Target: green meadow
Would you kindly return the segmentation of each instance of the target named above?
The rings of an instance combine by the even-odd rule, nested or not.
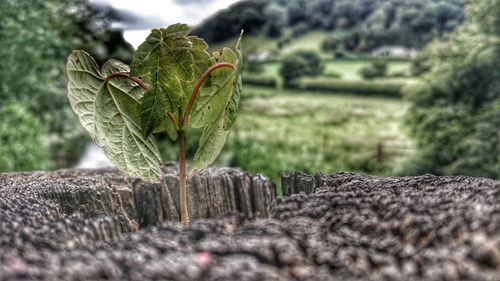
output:
[[[406,105],[402,99],[379,97],[367,97],[348,94],[319,94],[314,92],[283,90],[246,86],[236,126],[230,135],[227,147],[221,159],[252,173],[262,173],[278,181],[282,171],[302,171],[308,173],[319,171],[330,173],[341,171],[355,171],[383,175],[392,174],[400,162],[412,152],[412,145],[405,136],[401,121]]]

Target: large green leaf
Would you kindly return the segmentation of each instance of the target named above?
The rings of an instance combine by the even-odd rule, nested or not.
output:
[[[194,77],[199,78],[212,64],[211,60],[210,55],[207,51],[208,47],[207,43],[202,39],[195,36],[188,36],[189,40],[192,42],[193,46],[192,52],[194,60]],[[208,87],[210,83],[205,82]]]
[[[211,75],[211,88],[198,93],[197,100],[191,113],[190,122],[192,127],[197,128],[203,128],[208,127],[212,124],[217,122],[220,118],[232,96],[234,88],[233,85],[238,76],[238,75],[233,69],[226,67],[215,70]],[[237,56],[230,48],[225,48],[220,51],[215,52],[212,58],[214,64],[219,63],[226,62],[234,64],[237,62]]]
[[[130,175],[136,176],[150,180],[159,180],[161,176],[161,159],[159,154],[159,150],[153,136],[147,138],[143,138],[139,125],[139,115],[137,109],[139,105],[138,101],[132,96],[112,83],[105,83],[104,87],[98,92],[95,103],[96,134],[99,142],[105,153],[112,163],[125,172]]]
[[[241,99],[242,83],[242,79],[241,75],[243,68],[243,57],[241,47],[241,39],[243,32],[242,30],[239,39],[236,46],[236,53],[237,57],[236,68],[236,78],[233,82],[232,94],[230,99],[226,106],[224,114],[224,129],[229,130],[232,126],[236,118],[239,105]]]
[[[137,100],[139,100],[143,97],[145,90],[141,88],[138,84],[128,79],[122,78],[113,78],[110,82],[116,85],[121,89],[128,93],[132,96]],[[107,76],[117,72],[128,73],[130,72],[130,67],[124,63],[120,61],[113,59],[109,59],[102,67],[102,72],[103,76]]]
[[[177,128],[172,121],[168,118],[166,118],[160,125],[160,126],[155,129],[153,133],[165,133],[166,131],[167,135],[172,139],[170,140],[176,141],[177,139]]]
[[[150,91],[143,95],[145,96],[141,99],[139,108],[140,110],[140,122],[143,136],[146,137],[150,136],[153,132],[157,131],[161,128],[162,130],[170,120],[169,121],[166,114],[168,106],[167,96],[162,94],[158,95]]]
[[[145,137],[149,135],[166,120],[166,112],[172,112],[177,114],[179,107],[185,103],[189,95],[189,86],[194,82],[193,67],[194,60],[192,50],[194,45],[187,36],[190,31],[189,27],[184,24],[175,24],[163,29],[153,29],[151,33],[147,38],[145,42],[139,46],[133,57],[131,65],[131,75],[140,77],[149,83],[151,87],[142,100],[140,108],[141,125]]]
[[[108,61],[100,72],[94,60],[85,51],[74,51],[68,58],[67,68],[69,81],[68,86],[68,96],[73,109],[78,116],[82,124],[98,145],[102,147],[109,160],[120,169],[130,175],[140,177],[147,180],[158,180],[161,176],[161,162],[157,145],[153,137],[143,138],[140,129],[140,120],[138,112],[139,99],[142,95],[142,91],[135,83],[124,78],[114,78],[110,81],[106,81],[106,76],[118,72],[127,72],[129,67],[120,62],[113,60]]]
[[[193,162],[190,168],[189,175],[190,176],[199,171],[207,167],[214,162],[222,150],[226,141],[229,131],[223,129],[223,120],[222,118],[204,128],[199,143],[198,148],[194,157]]]
[[[96,141],[95,123],[94,114],[94,104],[97,93],[103,85],[103,78],[95,61],[86,52],[80,51],[73,51],[68,58],[67,65],[67,72],[69,80],[68,85],[68,97],[73,110],[78,116],[80,122],[83,127],[89,134],[94,141]]]
[[[229,48],[225,48],[215,53],[212,59],[214,63],[228,62],[236,65],[236,69],[225,68],[221,68],[213,72],[211,76],[212,91],[200,93],[197,103],[197,107],[193,110],[191,122],[193,127],[198,128],[203,128],[201,139],[191,167],[190,174],[205,168],[213,162],[221,152],[230,129],[234,123],[239,104],[241,92],[241,72],[242,68],[241,41],[241,35],[236,48],[236,53]]]

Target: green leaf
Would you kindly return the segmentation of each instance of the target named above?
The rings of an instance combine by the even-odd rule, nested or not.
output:
[[[146,137],[165,121],[166,117],[166,112],[178,113],[178,108],[186,102],[190,93],[189,92],[188,85],[193,83],[194,78],[193,73],[193,66],[194,60],[192,50],[194,46],[187,36],[190,31],[189,27],[184,24],[175,24],[163,29],[153,29],[151,33],[147,38],[145,42],[139,46],[133,57],[131,67],[131,75],[140,77],[149,83],[151,86],[150,90],[145,94],[140,106],[141,126]]]
[[[243,68],[243,58],[241,46],[241,39],[243,34],[243,30],[242,30],[238,41],[236,47],[237,62],[236,63],[236,74],[237,76],[233,83],[233,89],[231,97],[225,109],[224,116],[224,129],[229,130],[232,126],[236,118],[239,105],[241,99],[242,83],[242,79],[241,75]]]
[[[229,48],[225,48],[220,51],[215,53],[212,59],[214,63],[230,62],[236,65],[236,69],[226,68],[221,68],[213,72],[211,76],[212,80],[212,91],[203,93],[200,93],[197,103],[197,107],[192,113],[192,126],[196,128],[203,128],[201,139],[191,167],[190,174],[205,168],[213,162],[221,152],[230,129],[234,123],[240,100],[241,92],[241,72],[242,68],[241,39],[241,34],[236,49],[236,53]]]
[[[95,123],[94,114],[94,103],[98,90],[102,87],[103,79],[98,67],[93,58],[85,52],[81,51],[73,51],[68,58],[67,65],[67,74],[69,79],[68,86],[68,96],[72,109],[78,116],[80,122],[83,127],[89,134],[94,141],[96,141]]]
[[[233,93],[230,97],[229,101],[226,106],[224,113],[223,119],[224,121],[223,125],[225,130],[229,130],[235,122],[239,105],[241,99],[242,81],[241,75],[238,75],[236,79],[233,84]]]
[[[167,96],[163,94],[158,95],[151,91],[148,91],[140,101],[140,107],[139,105],[140,115],[140,122],[142,130],[143,137],[148,137],[156,130],[168,121],[166,114],[168,110],[168,105]]]
[[[193,46],[192,52],[194,60],[194,77],[199,78],[212,64],[210,57],[210,55],[207,51],[208,47],[207,43],[202,39],[195,36],[188,36],[189,40],[192,42]],[[209,81],[205,81],[205,85],[209,86],[211,84],[207,82]]]
[[[237,71],[241,76],[241,74],[243,70],[244,63],[243,58],[242,43],[242,39],[244,32],[245,31],[241,30],[240,35],[235,48],[238,59],[237,66]]]
[[[135,98],[136,100],[140,100],[143,96],[145,90],[141,88],[138,84],[128,79],[120,77],[118,77],[111,80],[110,82],[116,85],[121,89],[125,91]],[[114,73],[121,72],[126,73],[130,73],[130,67],[122,62],[114,59],[111,59],[104,63],[102,69],[102,73],[105,77]]]
[[[229,101],[231,100],[234,88],[234,83],[237,78],[237,74],[233,69],[226,67],[215,70],[211,75],[212,85],[210,89],[200,92],[197,97],[196,108],[193,108],[190,119],[191,126],[195,128],[203,128],[217,122],[217,120],[221,118]],[[221,52],[217,51],[212,59],[214,64],[219,63],[226,62],[234,64],[237,62],[237,56],[230,48],[224,48]]]
[[[166,131],[168,136],[170,137],[170,139],[174,141],[177,140],[177,136],[178,136],[176,128],[173,123],[170,119],[167,119],[164,126],[164,130],[162,131]]]
[[[226,141],[229,131],[223,129],[223,119],[220,119],[215,122],[204,128],[199,143],[198,148],[194,157],[193,162],[191,166],[189,172],[190,177],[195,173],[207,167],[214,162],[222,150]]]
[[[161,123],[159,127],[157,127],[153,133],[165,133],[165,131],[172,141],[176,141],[177,139],[177,133],[176,126],[174,126],[173,122],[168,118],[166,118],[164,122]]]
[[[82,124],[98,145],[102,147],[109,160],[120,169],[132,176],[136,176],[148,180],[159,180],[161,176],[161,162],[158,147],[153,137],[143,138],[139,125],[140,120],[138,112],[139,99],[142,95],[142,90],[133,82],[125,78],[116,77],[110,81],[106,81],[106,76],[118,72],[126,72],[129,68],[124,64],[114,60],[108,61],[100,72],[94,60],[85,51],[73,51],[68,60],[68,95],[73,109],[78,116]]]
[[[106,155],[113,164],[128,174],[150,180],[159,180],[161,177],[161,160],[159,154],[159,150],[153,136],[147,138],[143,138],[139,125],[139,115],[137,109],[139,105],[138,101],[133,97],[112,83],[106,83],[98,93],[95,103],[96,110],[95,113],[97,138]]]

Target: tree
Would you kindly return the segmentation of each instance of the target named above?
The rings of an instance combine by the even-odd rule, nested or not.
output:
[[[357,42],[345,36],[347,49],[358,50],[366,50],[389,44],[421,47],[430,40],[452,31],[464,21],[464,7],[466,0],[421,0],[417,1],[403,0],[277,0],[270,1],[259,0],[239,2],[227,10],[215,15],[196,28],[195,33],[207,38],[211,42],[224,41],[230,39],[237,30],[243,28],[250,33],[263,33],[271,37],[276,37],[282,34],[287,25],[296,35],[315,30],[325,30],[335,32],[345,31],[350,32],[355,31],[361,36]],[[284,19],[286,26],[281,26]],[[246,14],[247,9],[250,13]]]
[[[284,80],[285,85],[289,85],[297,79],[301,77],[308,76],[316,76],[323,73],[324,68],[318,55],[318,54],[312,51],[298,51],[284,58],[281,66],[280,73]]]
[[[65,103],[64,91],[57,90],[65,85],[64,72],[64,58],[67,49],[71,46],[71,41],[63,39],[60,29],[70,25],[69,19],[57,16],[63,12],[62,5],[56,5],[61,1],[21,1],[7,0],[0,2],[0,41],[3,45],[0,49],[0,86],[0,101],[7,102],[18,100],[28,105],[31,111],[42,116],[43,119],[47,118],[46,113],[56,111]]]
[[[66,16],[71,20],[72,26],[69,30],[73,32],[66,35],[74,40],[74,44],[82,49],[90,51],[95,51],[99,63],[104,62],[107,58],[112,57],[116,59],[127,61],[131,60],[132,56],[133,48],[124,38],[121,30],[117,29],[111,28],[113,21],[121,20],[118,13],[110,7],[95,7],[89,4],[88,0],[69,0],[65,2]]]
[[[27,108],[19,103],[11,103],[0,108],[0,136],[0,172],[16,171],[21,170],[25,171],[30,170],[40,170],[49,168],[51,164],[47,154],[45,146],[43,142],[43,137],[46,132],[44,127],[39,120],[30,113]]]
[[[360,75],[365,79],[371,79],[381,77],[383,77],[387,75],[387,70],[388,68],[387,61],[383,59],[376,59],[378,60],[374,60],[371,64],[364,67],[360,70]]]
[[[362,22],[373,10],[375,6],[375,1],[371,0],[339,0],[334,3],[333,16],[338,19],[337,26],[347,28],[354,27],[358,22]]]
[[[324,39],[321,43],[321,49],[326,52],[335,52],[342,49],[343,47],[344,37],[339,34],[332,34],[332,35]]]
[[[232,5],[229,9],[221,11],[209,19],[205,21],[195,29],[193,30],[193,34],[202,37],[210,43],[223,41],[234,37],[234,35],[239,33],[242,28],[246,34],[255,34],[262,31],[266,27],[267,19],[264,10],[269,1],[260,1],[241,1]]]
[[[265,8],[264,12],[268,20],[267,21],[266,34],[270,37],[278,37],[282,35],[283,31],[286,26],[287,19],[286,14],[286,10],[282,7],[276,4],[271,4]]]
[[[500,16],[497,14],[500,10],[500,1],[496,0],[487,0],[479,1],[475,0],[469,7],[469,9],[473,22],[478,25],[482,32],[492,35],[500,36]]]
[[[429,172],[437,174],[460,174],[498,178],[500,174],[500,110],[500,52],[499,33],[494,24],[499,22],[500,16],[495,8],[500,7],[500,0],[483,1],[475,0],[470,5],[471,19],[447,40],[434,44],[423,52],[424,59],[420,61],[420,65],[426,65],[429,70],[424,77],[425,81],[409,88],[405,92],[412,104],[405,119],[416,142],[417,154],[405,167],[405,174],[417,174]]]
[[[57,153],[52,155],[57,167],[66,167],[74,161],[80,151],[73,148],[82,148],[89,140],[85,138],[76,129],[76,120],[67,105],[68,103],[65,91],[66,79],[65,61],[69,50],[73,48],[84,49],[89,51],[98,50],[99,58],[111,56],[127,60],[131,58],[132,47],[124,41],[120,31],[110,29],[110,22],[113,18],[113,11],[108,9],[103,11],[97,9],[84,0],[43,0],[24,1],[6,0],[0,2],[0,41],[2,45],[0,53],[0,106],[12,102],[21,102],[47,126],[50,141],[49,150]],[[69,139],[79,141],[68,144]],[[65,150],[69,153],[59,153]]]
[[[304,22],[307,18],[306,7],[307,1],[303,0],[299,0],[295,1],[290,1],[290,2],[287,8],[288,8],[288,24],[292,26],[298,23],[300,23]]]
[[[250,73],[252,73],[256,74],[261,73],[265,70],[264,69],[263,63],[257,60],[253,59],[254,60],[248,60],[245,64],[245,70],[249,72]]]

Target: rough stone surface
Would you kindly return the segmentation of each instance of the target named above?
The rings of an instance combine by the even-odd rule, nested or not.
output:
[[[238,216],[227,216],[219,220],[199,219],[187,227],[168,222],[127,233],[121,228],[134,230],[133,214],[117,202],[123,201],[119,184],[111,185],[106,173],[99,174],[86,172],[75,178],[74,173],[61,172],[53,174],[0,174],[0,280],[270,280],[500,280],[500,182],[481,178],[427,176],[400,178],[376,177],[345,173],[330,176],[318,175],[310,177],[300,174],[288,175],[287,190],[293,183],[292,193],[304,190],[311,194],[299,193],[275,200],[268,219],[245,220]],[[58,196],[71,189],[94,190],[91,186],[101,186],[92,201],[79,198],[61,200]]]
[[[13,194],[40,200],[44,199],[58,205],[61,213],[65,215],[79,215],[84,218],[93,218],[106,215],[112,216],[116,224],[116,232],[126,232],[135,231],[141,227],[157,225],[167,220],[178,221],[178,170],[176,165],[169,164],[164,169],[164,180],[160,183],[150,183],[134,178],[129,177],[114,169],[92,170],[63,170],[55,172],[17,173],[7,173],[0,175],[0,189],[3,194]],[[274,183],[262,176],[252,176],[238,169],[226,168],[211,168],[203,171],[188,180],[188,207],[191,218],[215,218],[229,214],[239,214],[249,219],[268,217],[268,212],[272,202],[276,198],[275,187]]]

